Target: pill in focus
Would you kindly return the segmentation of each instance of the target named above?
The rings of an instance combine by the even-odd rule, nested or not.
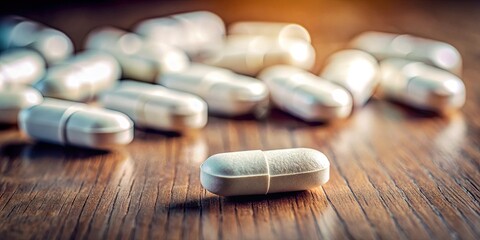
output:
[[[188,130],[203,128],[207,122],[207,104],[199,97],[186,93],[175,91],[161,86],[131,81],[122,81],[117,87],[101,95],[100,100],[101,105],[106,108],[124,113],[132,119],[137,127],[142,127],[166,131],[184,132]]]
[[[292,149],[285,149],[265,151],[258,150],[237,152],[222,153],[211,156],[201,165],[200,180],[203,187],[212,193],[223,196],[256,195],[273,193],[305,190],[317,187],[326,183],[329,179],[329,169],[330,165],[329,161],[325,155],[317,150],[305,148],[296,148]]]
[[[290,66],[281,65],[268,68],[260,73],[259,78],[265,82],[269,89],[272,101],[277,107],[305,121],[312,122],[325,122],[348,117],[352,110],[352,97],[343,87],[325,80],[311,73],[301,69]]]
[[[19,123],[20,129],[30,137],[39,140],[64,145],[71,145],[96,149],[108,149],[130,143],[133,139],[133,122],[125,115],[119,112],[100,108],[92,107],[84,104],[60,100],[46,98],[42,103],[22,110],[19,115]]]
[[[403,59],[387,59],[382,61],[380,65],[381,77],[379,88],[379,96],[397,101],[415,108],[446,114],[461,108],[465,104],[466,94],[465,85],[459,77],[447,71],[437,68],[431,66],[421,62],[414,62]]]

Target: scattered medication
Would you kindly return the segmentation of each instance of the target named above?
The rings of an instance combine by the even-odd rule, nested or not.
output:
[[[75,101],[87,101],[92,99],[98,94],[110,88],[115,85],[120,76],[120,66],[113,56],[104,52],[94,51],[85,51],[62,63],[49,68],[45,77],[34,85],[46,97],[50,97]]]
[[[343,87],[320,78],[309,72],[290,66],[281,65],[268,68],[261,72],[258,78],[265,82],[269,89],[272,101],[276,106],[285,111],[308,122],[324,122],[336,119],[345,118],[349,116],[352,110],[352,97]]]
[[[14,49],[3,52],[0,56],[0,69],[1,81],[6,85],[30,85],[43,77],[45,73],[45,61],[39,54],[32,50],[24,49]]]
[[[197,11],[193,12],[190,12],[172,15],[168,17],[149,19],[143,21],[135,27],[135,32],[145,37],[148,41],[160,43],[177,47],[181,49],[191,56],[194,56],[203,52],[218,48],[222,44],[225,33],[225,26],[223,20],[218,16],[213,13],[206,11]]]
[[[133,139],[133,122],[125,115],[115,111],[92,107],[79,103],[65,101],[46,98],[41,104],[20,111],[19,120],[20,129],[32,138],[47,142],[65,145],[73,145],[83,147],[98,149],[109,149],[116,146],[130,143]]]
[[[228,70],[220,68],[199,64],[192,64],[185,72],[173,72],[164,74],[158,79],[158,83],[169,88],[194,94],[202,98],[207,102],[209,111],[216,114],[228,116],[237,116],[249,114],[253,114],[258,117],[264,117],[268,112],[269,108],[268,99],[269,94],[266,85],[257,79],[236,74]]]
[[[421,62],[414,62],[403,59],[388,59],[381,62],[380,66],[381,72],[381,79],[379,87],[380,95],[385,97],[416,108],[442,113],[447,113],[460,108],[465,104],[466,92],[463,81],[455,75],[447,71],[433,67]]]
[[[293,38],[279,39],[267,36],[237,35],[228,36],[223,47],[216,51],[211,51],[195,60],[209,65],[226,68],[241,74],[256,76],[262,70],[270,66],[286,64],[309,70],[314,66],[315,60],[315,50],[309,42]]]
[[[414,61],[418,61],[426,63],[436,67],[444,69],[460,76],[462,72],[462,57],[456,48],[447,43],[413,36],[405,34],[401,35],[379,32],[364,32],[351,41],[351,46],[367,52],[373,55],[380,60],[387,58],[403,58]]]
[[[373,94],[378,84],[378,76],[379,68],[377,60],[369,54],[358,50],[343,50],[335,53],[327,59],[327,63],[320,76],[324,79],[330,81],[343,87],[350,92],[355,106],[361,106],[365,104]]]
[[[298,24],[293,23],[271,22],[247,21],[240,22],[236,22],[230,25],[227,32],[231,35],[259,35],[272,37],[281,41],[285,39],[295,39],[302,40],[307,42],[311,42],[310,34],[304,27]]]
[[[28,108],[32,106],[40,104],[43,100],[42,95],[35,89],[28,86],[16,85],[14,86],[7,86],[1,89],[0,90],[0,124],[15,124],[18,122],[18,118],[19,112],[23,109]]]
[[[173,131],[182,132],[187,130],[203,128],[206,125],[208,116],[207,111],[207,104],[199,97],[189,94],[173,90],[157,85],[128,81],[122,81],[116,88],[103,94],[100,98],[101,105],[106,108],[124,113],[132,119],[137,126],[167,131]]]
[[[36,50],[45,58],[46,62],[50,65],[66,59],[72,55],[74,49],[71,41],[69,37],[60,31],[47,27],[41,24],[19,16],[8,16],[0,19],[0,50],[4,50],[9,48],[26,47]]]
[[[201,165],[200,180],[203,187],[214,194],[225,196],[254,195],[293,191],[307,190],[325,184],[329,179],[329,169],[330,165],[329,161],[325,155],[317,150],[305,148],[296,148],[292,149],[287,149],[264,151],[257,150],[216,154],[210,157]]]
[[[134,33],[127,32],[123,30],[111,27],[104,27],[91,31],[87,37],[86,46],[87,49],[93,49],[105,51],[115,56],[122,68],[122,74],[124,78],[133,79],[153,83],[159,74],[163,72],[176,71],[180,71],[187,68],[190,60],[184,52],[175,47],[159,43],[146,42],[142,37]]]

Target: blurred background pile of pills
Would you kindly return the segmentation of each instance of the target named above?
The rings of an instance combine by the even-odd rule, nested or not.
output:
[[[0,122],[4,124],[19,125],[20,130],[32,138],[54,143],[92,148],[105,149],[130,143],[133,139],[133,127],[137,127],[162,131],[184,133],[202,128],[207,124],[208,114],[224,117],[250,116],[260,119],[267,118],[270,108],[277,108],[307,122],[328,122],[346,118],[358,111],[372,97],[393,101],[423,111],[445,116],[457,110],[465,104],[465,87],[461,79],[462,59],[458,51],[448,43],[409,35],[378,32],[361,33],[350,41],[348,48],[332,54],[319,74],[312,72],[317,59],[308,29],[296,23],[245,21],[235,22],[226,27],[221,18],[214,13],[206,11],[196,11],[149,19],[139,22],[131,29],[121,29],[111,26],[105,26],[91,30],[84,42],[84,50],[75,53],[72,42],[66,34],[37,22],[18,16],[5,16],[0,21]]]

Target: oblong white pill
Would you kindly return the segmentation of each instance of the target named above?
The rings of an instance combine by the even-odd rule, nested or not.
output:
[[[420,61],[451,72],[459,76],[462,74],[462,57],[456,48],[449,44],[444,42],[418,37],[406,34],[401,35],[381,32],[365,32],[354,38],[351,42],[352,47],[368,52],[381,60],[387,58],[403,58],[415,61]]]
[[[160,43],[177,47],[185,51],[188,55],[193,56],[205,51],[210,51],[221,45],[225,34],[225,26],[221,18],[215,14],[207,11],[193,11],[195,12],[190,12],[172,15],[168,17],[148,19],[141,22],[135,27],[135,32],[145,37],[148,41]]]
[[[278,39],[295,39],[302,40],[307,42],[311,42],[310,34],[304,27],[298,24],[292,23],[272,22],[250,21],[242,21],[240,22],[235,22],[230,25],[228,29],[229,34],[234,35],[236,34],[241,35],[258,35],[269,36]]]
[[[317,150],[305,148],[294,148],[292,149],[286,149],[265,151],[255,150],[251,151],[233,152],[216,154],[208,158],[200,167],[200,180],[203,187],[209,191],[218,195],[226,196],[253,195],[305,190],[320,186],[329,180],[329,168],[330,164],[326,156]]]
[[[161,72],[176,71],[184,70],[189,64],[189,57],[183,52],[175,47],[159,43],[148,43],[137,34],[128,32],[117,28],[109,27],[103,27],[91,31],[87,37],[85,45],[87,49],[95,49],[105,51],[115,56],[122,68],[122,74],[124,78],[133,79],[148,82],[154,82]]]
[[[133,139],[133,123],[127,116],[119,112],[99,108],[91,107],[87,105],[78,103],[46,98],[41,104],[22,110],[19,115],[19,124],[22,131],[32,138],[53,143],[65,145],[72,145],[91,148],[102,149],[108,149],[120,145],[124,145],[130,143]]]
[[[327,63],[320,75],[323,79],[333,82],[343,87],[349,91],[351,95],[355,106],[361,106],[365,104],[372,95],[378,84],[378,76],[379,68],[377,60],[369,54],[358,50],[343,50],[333,54],[327,59]]]
[[[73,53],[73,44],[69,37],[63,33],[55,29],[50,28],[41,24],[19,16],[6,16],[0,20],[0,32],[2,33],[0,36],[0,50],[3,49],[19,47],[26,47],[31,48],[37,51],[45,58],[46,62],[50,65],[69,58]]]
[[[268,110],[268,90],[265,84],[257,79],[239,75],[225,69],[199,64],[192,64],[188,69],[182,72],[173,72],[164,74],[158,79],[158,83],[172,89],[187,92],[198,96],[207,102],[208,108],[210,112],[222,115],[231,116],[236,116],[253,113],[258,116],[264,116]]]
[[[92,99],[98,94],[110,88],[115,85],[120,76],[120,66],[114,57],[107,53],[96,51],[85,51],[77,55],[73,58],[61,64],[58,64],[48,69],[46,76],[35,84],[35,87],[40,90],[44,96],[74,101],[87,101]]]
[[[380,94],[387,98],[392,99],[416,108],[443,113],[447,113],[460,108],[465,104],[466,96],[465,86],[462,80],[455,75],[447,71],[433,67],[421,62],[414,62],[403,59],[388,59],[381,62],[380,66],[381,72],[381,79],[379,87]]]
[[[291,38],[280,41],[276,38],[263,36],[243,35],[232,35],[227,38],[224,46],[217,51],[213,51],[195,60],[211,65],[226,68],[241,74],[256,76],[262,70],[270,66],[285,64],[294,66],[308,70],[314,66],[315,60],[315,50],[309,42]]]
[[[128,81],[122,81],[116,88],[103,94],[100,98],[100,102],[103,107],[121,112],[127,115],[134,121],[136,126],[168,131],[175,131],[182,132],[187,130],[203,128],[207,122],[207,104],[199,97],[189,94],[173,90],[157,85]]]
[[[44,76],[46,64],[43,58],[36,52],[32,50],[24,49],[13,49],[5,52],[0,55],[0,73],[3,77],[2,81],[7,85],[30,85]]]
[[[8,86],[4,88],[0,89],[0,123],[5,124],[15,124],[18,122],[18,118],[19,112],[23,109],[28,108],[32,106],[40,104],[43,100],[42,94],[35,89],[31,87],[19,85],[13,86]]]
[[[265,82],[269,89],[272,101],[279,108],[305,121],[318,122],[316,121],[324,122],[348,117],[352,110],[352,97],[343,87],[320,78],[311,73],[298,68],[282,65],[271,67],[266,69],[260,73],[259,78]]]

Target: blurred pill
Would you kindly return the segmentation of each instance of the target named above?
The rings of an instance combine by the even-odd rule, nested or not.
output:
[[[8,16],[0,19],[0,50],[17,47],[26,47],[31,48],[37,51],[45,58],[46,62],[50,65],[68,58],[73,52],[73,45],[68,36],[61,32],[38,23],[18,16]]]
[[[201,58],[195,59],[205,64],[226,68],[241,74],[256,76],[260,71],[269,66],[286,64],[308,70],[312,68],[315,62],[315,51],[310,43],[306,41],[291,38],[280,41],[275,38],[262,36],[242,35],[234,35],[228,37],[223,47],[220,50],[204,54]]]
[[[136,126],[166,131],[173,131],[182,132],[187,130],[203,128],[207,122],[207,104],[199,97],[189,94],[173,90],[157,85],[128,81],[121,81],[117,87],[103,94],[100,99],[101,105],[106,108],[124,113],[132,119]]]
[[[28,86],[16,85],[14,86],[10,86],[0,89],[0,124],[16,124],[18,120],[18,115],[21,110],[39,104],[43,101],[42,95],[35,89]]]
[[[345,50],[335,53],[327,59],[327,63],[320,76],[324,79],[330,81],[343,87],[349,91],[351,95],[355,106],[361,106],[366,103],[373,93],[378,84],[378,76],[377,76],[379,69],[377,60],[369,54],[358,50]]]
[[[281,41],[285,39],[295,39],[310,42],[311,40],[309,32],[301,25],[292,23],[270,22],[243,21],[241,22],[236,22],[231,24],[228,29],[228,33],[231,35],[260,35],[275,38]]]
[[[464,84],[460,78],[447,71],[433,67],[421,62],[414,62],[403,59],[388,59],[381,62],[380,67],[381,72],[379,89],[380,94],[385,97],[419,109],[427,110],[442,113],[448,113],[463,106],[465,102],[466,93]]]
[[[451,72],[459,76],[462,74],[462,57],[456,48],[447,43],[405,34],[401,35],[379,32],[365,32],[354,38],[351,42],[352,47],[368,52],[380,60],[387,58],[405,58],[414,61],[420,61]]]
[[[92,107],[84,104],[46,98],[41,104],[20,111],[19,120],[20,129],[33,139],[64,145],[71,145],[99,149],[108,149],[120,145],[124,145],[130,143],[133,139],[133,122],[125,115],[115,111]]]
[[[207,11],[196,11],[194,12],[190,12],[172,15],[167,17],[148,19],[141,22],[135,27],[135,32],[145,37],[150,41],[174,46],[179,48],[186,52],[188,55],[193,56],[205,51],[210,51],[221,45],[225,34],[225,25],[221,18],[215,14]]]
[[[161,72],[176,71],[184,70],[189,64],[189,60],[186,54],[175,47],[159,43],[148,43],[137,34],[128,32],[112,27],[103,27],[90,32],[86,41],[86,49],[95,49],[105,51],[115,56],[122,68],[123,78],[133,79],[148,82],[154,82],[157,77]]]
[[[0,58],[0,74],[3,82],[7,85],[31,85],[36,81],[42,78],[45,73],[45,62],[43,58],[36,52],[31,50],[25,49],[12,49],[1,53]]]
[[[120,76],[120,66],[113,56],[104,52],[94,51],[85,51],[62,63],[56,65],[48,69],[47,73],[44,78],[36,83],[35,87],[41,91],[43,96],[75,101],[88,101],[92,99],[101,92],[110,88],[115,85]]]
[[[209,111],[215,114],[230,116],[237,116],[241,115],[252,114],[258,117],[264,117],[268,112],[268,90],[264,83],[256,79],[236,74],[228,70],[220,68],[199,64],[192,64],[185,72],[173,72],[164,74],[158,79],[158,83],[169,88],[194,94],[204,99],[207,103]]]
[[[270,92],[272,102],[281,109],[308,122],[324,122],[342,118],[349,116],[352,110],[352,97],[343,87],[325,80],[313,74],[301,69],[290,66],[281,65],[271,67],[266,69],[260,73],[259,78],[265,82]]]

